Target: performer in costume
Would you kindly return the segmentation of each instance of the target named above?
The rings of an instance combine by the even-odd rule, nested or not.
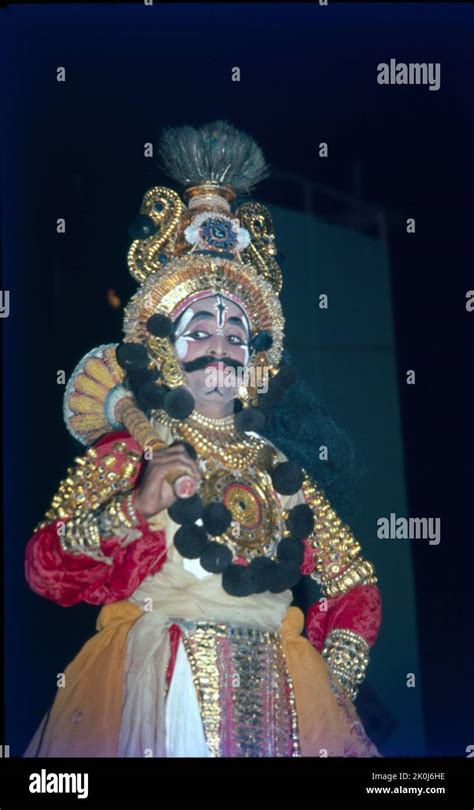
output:
[[[353,705],[380,625],[380,597],[372,564],[365,560],[349,527],[339,518],[317,481],[263,435],[276,403],[294,379],[283,357],[284,320],[278,295],[282,285],[270,213],[254,200],[231,209],[237,195],[249,192],[269,171],[259,147],[250,137],[223,121],[199,127],[165,130],[160,151],[167,172],[184,187],[184,202],[173,190],[158,186],[146,192],[128,256],[130,271],[140,286],[125,310],[123,343],[102,346],[86,355],[75,370],[66,389],[64,414],[68,430],[89,449],[77,458],[26,548],[26,577],[31,589],[65,607],[82,602],[101,606],[96,632],[65,670],[65,679],[24,756],[210,757],[379,756]],[[305,637],[303,612],[292,604],[292,589],[305,574],[319,582],[322,596],[307,612]]]

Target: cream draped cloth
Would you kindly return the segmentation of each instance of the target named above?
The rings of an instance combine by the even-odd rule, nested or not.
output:
[[[165,703],[166,673],[170,654],[169,625],[180,619],[186,621],[200,620],[259,628],[268,631],[279,631],[292,599],[290,589],[276,595],[269,592],[243,597],[234,597],[224,591],[221,583],[222,575],[210,574],[200,579],[184,568],[179,554],[173,546],[168,549],[168,559],[161,571],[145,580],[129,599],[146,612],[132,625],[128,636],[126,664],[125,699],[122,714],[118,756],[144,756],[147,750],[154,757],[166,757]]]
[[[125,695],[119,739],[118,756],[144,756],[147,749],[155,757],[166,757],[165,699],[166,687],[166,671],[170,655],[169,626],[177,620],[191,621],[198,620],[253,627],[268,631],[281,631],[282,623],[293,597],[290,589],[278,594],[266,592],[245,597],[234,597],[223,591],[221,574],[210,574],[203,569],[198,560],[184,560],[173,545],[173,537],[179,527],[164,510],[148,521],[153,530],[165,529],[168,559],[158,573],[145,579],[128,600],[146,612],[134,623],[129,633],[127,643]],[[160,438],[170,444],[174,437],[168,428],[155,421],[154,427]],[[282,508],[287,509],[305,500],[300,492],[293,496],[281,498]],[[282,461],[286,459],[279,453]]]

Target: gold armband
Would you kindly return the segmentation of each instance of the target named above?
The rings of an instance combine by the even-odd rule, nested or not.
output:
[[[128,538],[131,532],[139,523],[138,518],[133,505],[133,493],[131,492],[126,496],[116,496],[101,508],[98,514],[98,524],[101,536],[106,537],[118,536],[119,537]],[[141,532],[137,532],[136,537],[141,536]]]
[[[62,550],[74,554],[85,554],[95,559],[112,564],[112,560],[102,552],[100,542],[102,536],[111,536],[115,534],[121,538],[121,545],[126,545],[141,534],[133,531],[133,525],[138,522],[130,497],[126,516],[121,509],[124,490],[130,490],[131,482],[138,472],[141,455],[133,450],[128,450],[127,442],[120,440],[113,444],[111,450],[104,452],[90,447],[85,454],[75,459],[75,466],[68,469],[67,476],[60,484],[59,488],[45,517],[36,527],[35,532],[51,523],[58,521],[58,537]],[[109,520],[110,535],[106,531],[106,518],[101,507],[105,508],[105,514],[116,520],[114,527],[117,531],[112,531],[112,524]]]
[[[334,510],[325,495],[310,478],[306,472],[302,488],[306,503],[312,508],[315,519],[314,528],[309,538],[314,551],[315,569],[311,575],[321,586],[324,596],[328,598],[336,597],[345,593],[357,585],[366,584],[375,584],[377,581],[372,563],[365,560],[360,553],[360,545],[355,539],[349,526],[345,525]]]
[[[98,508],[113,496],[130,488],[130,482],[136,474],[141,457],[138,453],[132,450],[127,451],[127,444],[123,441],[117,441],[110,452],[101,456],[96,448],[89,448],[85,454],[75,459],[76,466],[68,469],[66,478],[62,481],[49,509],[44,518],[36,527],[35,531],[56,520],[82,517]]]
[[[63,531],[58,531],[61,548],[65,551],[75,554],[84,554],[98,560],[111,564],[112,560],[103,553],[101,547],[101,538],[118,537],[122,548],[142,536],[141,531],[135,528],[139,522],[132,501],[132,492],[126,496],[117,495],[101,508],[86,515],[73,518],[66,523]]]
[[[354,701],[358,693],[358,688],[365,678],[366,671],[369,661],[369,645],[362,636],[348,629],[334,629],[328,635],[323,646],[322,655],[332,673],[336,675],[345,693]]]
[[[73,518],[63,525],[58,527],[58,535],[60,544],[63,551],[73,554],[83,554],[96,560],[106,562],[112,565],[112,560],[105,555],[101,550],[100,541],[101,537],[96,514],[91,512],[89,515]]]

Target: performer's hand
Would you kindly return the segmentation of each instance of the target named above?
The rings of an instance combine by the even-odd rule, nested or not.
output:
[[[200,478],[200,472],[197,462],[190,457],[182,445],[176,445],[165,449],[154,452],[153,460],[149,462],[135,498],[134,505],[145,517],[149,517],[171,506],[177,498],[172,487],[165,478],[169,472],[177,469],[184,474],[188,474],[197,482]]]

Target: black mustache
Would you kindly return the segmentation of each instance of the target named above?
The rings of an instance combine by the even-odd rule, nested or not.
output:
[[[202,369],[211,363],[222,362],[225,366],[229,366],[237,369],[244,366],[244,364],[232,358],[225,357],[221,358],[217,358],[212,356],[204,356],[187,362],[183,362],[182,366],[185,372],[191,372]]]

